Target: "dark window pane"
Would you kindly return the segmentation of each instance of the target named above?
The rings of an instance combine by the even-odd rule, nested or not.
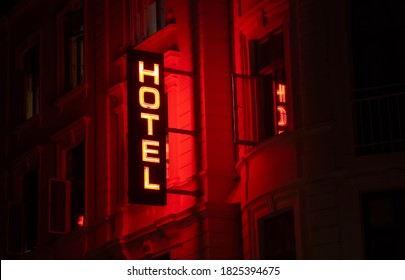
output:
[[[49,227],[49,231],[53,233],[64,233],[68,231],[66,224],[66,219],[67,199],[66,194],[67,196],[67,185],[65,181],[51,179],[49,185]]]
[[[23,190],[23,197],[22,199],[24,207],[24,224],[25,228],[24,232],[25,236],[24,240],[25,242],[24,247],[25,251],[31,251],[37,247],[38,216],[38,170],[36,169],[24,175],[22,184]]]
[[[12,253],[19,254],[23,253],[23,216],[24,208],[22,204],[10,203],[8,209],[8,249],[7,247],[8,253]]]
[[[364,194],[362,198],[363,210],[363,217],[365,241],[365,259],[405,259],[405,190],[398,190],[396,191],[391,191],[371,193]]]
[[[66,92],[76,87],[84,82],[84,11],[82,7],[80,10],[74,11],[67,15],[65,22],[65,45],[64,43],[65,51],[65,90]]]
[[[261,125],[263,129],[263,134],[261,138],[265,139],[275,135],[275,123],[273,111],[275,107],[273,99],[273,88],[274,82],[273,75],[269,74],[262,77],[262,84],[263,88],[262,99],[259,103],[261,114],[260,119]]]
[[[296,259],[295,231],[294,220],[294,212],[292,210],[276,215],[276,216],[265,219],[261,222],[262,234],[262,259],[277,259],[281,260],[288,259]]]
[[[70,211],[71,223],[70,225],[72,230],[78,229],[84,225],[85,198],[85,146],[84,142],[83,142],[67,152],[66,161],[67,159],[67,175],[67,179],[71,180],[71,191],[70,196],[71,207]]]

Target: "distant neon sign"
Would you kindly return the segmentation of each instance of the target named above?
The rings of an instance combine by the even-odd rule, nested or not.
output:
[[[164,95],[163,56],[159,54],[135,50],[130,50],[127,55],[128,87],[128,150],[129,154],[128,161],[128,197],[129,202],[133,203],[157,205],[166,205],[166,142],[167,113]]]
[[[277,107],[276,105],[277,115],[277,133],[280,134],[286,131],[287,129],[288,122],[287,121],[287,111],[286,98],[286,94],[285,85],[283,84],[278,84],[278,87],[276,91],[277,96],[276,101]]]

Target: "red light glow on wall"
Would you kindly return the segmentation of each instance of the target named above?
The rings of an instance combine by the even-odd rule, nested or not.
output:
[[[78,218],[78,219],[77,223],[79,227],[83,227],[84,225],[84,216],[82,215],[81,214]]]

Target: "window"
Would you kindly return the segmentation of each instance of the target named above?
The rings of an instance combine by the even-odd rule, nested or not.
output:
[[[275,259],[279,260],[296,259],[295,231],[294,220],[294,214],[293,210],[289,210],[289,211],[273,216],[265,218],[260,221],[259,227],[261,230],[261,259]]]
[[[38,169],[34,169],[21,176],[21,203],[10,203],[8,210],[9,219],[8,222],[8,253],[28,253],[36,249],[38,244],[38,196],[39,192],[38,173]]]
[[[252,42],[252,67],[251,71],[259,78],[260,90],[257,97],[258,107],[258,124],[259,128],[258,135],[259,139],[265,139],[270,137],[287,131],[287,111],[285,63],[284,58],[284,34],[281,30],[273,33],[261,40]]]
[[[66,156],[65,169],[66,179],[57,179],[51,178],[49,184],[49,198],[50,202],[49,213],[49,231],[53,233],[65,233],[79,229],[84,226],[85,222],[85,144],[83,142],[65,152]]]
[[[259,40],[252,40],[249,42],[250,56],[250,69],[251,75],[233,75],[234,126],[234,133],[235,143],[251,145],[268,138],[289,131],[290,115],[288,108],[288,101],[286,71],[285,63],[284,40],[284,33],[281,27],[270,34]]]
[[[80,143],[80,144],[66,152],[66,177],[70,182],[70,229],[73,230],[79,229],[79,228],[84,226],[85,197],[85,147],[84,143]]]
[[[132,9],[133,33],[135,44],[142,42],[145,39],[161,29],[166,25],[166,22],[164,6],[164,0],[145,0],[139,1],[131,0]],[[174,20],[169,18],[170,23]]]
[[[49,181],[48,197],[49,201],[48,216],[48,231],[51,233],[55,233],[62,234],[68,232],[70,229],[70,224],[66,222],[70,220],[69,210],[70,186],[70,182],[66,180],[57,179],[51,178]]]
[[[363,223],[365,242],[365,259],[405,259],[405,190],[397,190],[395,191],[390,191],[370,193],[364,194],[362,197],[363,217]]]
[[[353,106],[355,149],[356,155],[366,155],[401,151],[405,151],[405,114],[403,109],[405,105],[405,50],[405,37],[398,34],[405,34],[405,18],[403,14],[405,7],[404,1],[388,1],[371,3],[365,0],[351,1],[351,21],[353,64]]]
[[[24,251],[27,252],[34,250],[37,246],[38,230],[38,192],[39,188],[38,179],[38,169],[34,169],[23,176],[22,181],[22,199],[24,210],[24,223],[23,221],[24,229],[23,235],[24,239]]]
[[[23,254],[23,246],[22,242],[23,238],[23,213],[24,209],[22,203],[8,203],[8,223],[7,230],[8,228],[7,237],[7,252],[11,254]]]
[[[24,116],[26,120],[38,114],[39,112],[39,64],[39,49],[37,45],[26,51],[23,57],[23,72],[24,102]]]
[[[52,136],[52,140],[57,146],[57,171],[56,178],[50,178],[48,192],[49,203],[48,214],[48,232],[62,234],[77,230],[83,227],[87,224],[86,215],[86,190],[87,186],[86,165],[87,160],[86,153],[86,142],[90,117],[84,116]]]
[[[84,82],[84,12],[83,7],[78,9],[67,14],[66,18],[64,22],[64,83],[65,91],[67,92],[80,85]]]

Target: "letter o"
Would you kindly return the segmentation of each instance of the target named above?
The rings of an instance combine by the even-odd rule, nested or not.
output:
[[[143,86],[139,89],[139,103],[143,108],[152,109],[158,109],[160,106],[160,96],[159,91],[155,88]],[[145,93],[147,92],[152,93],[154,96],[154,103],[149,103],[145,101]]]

